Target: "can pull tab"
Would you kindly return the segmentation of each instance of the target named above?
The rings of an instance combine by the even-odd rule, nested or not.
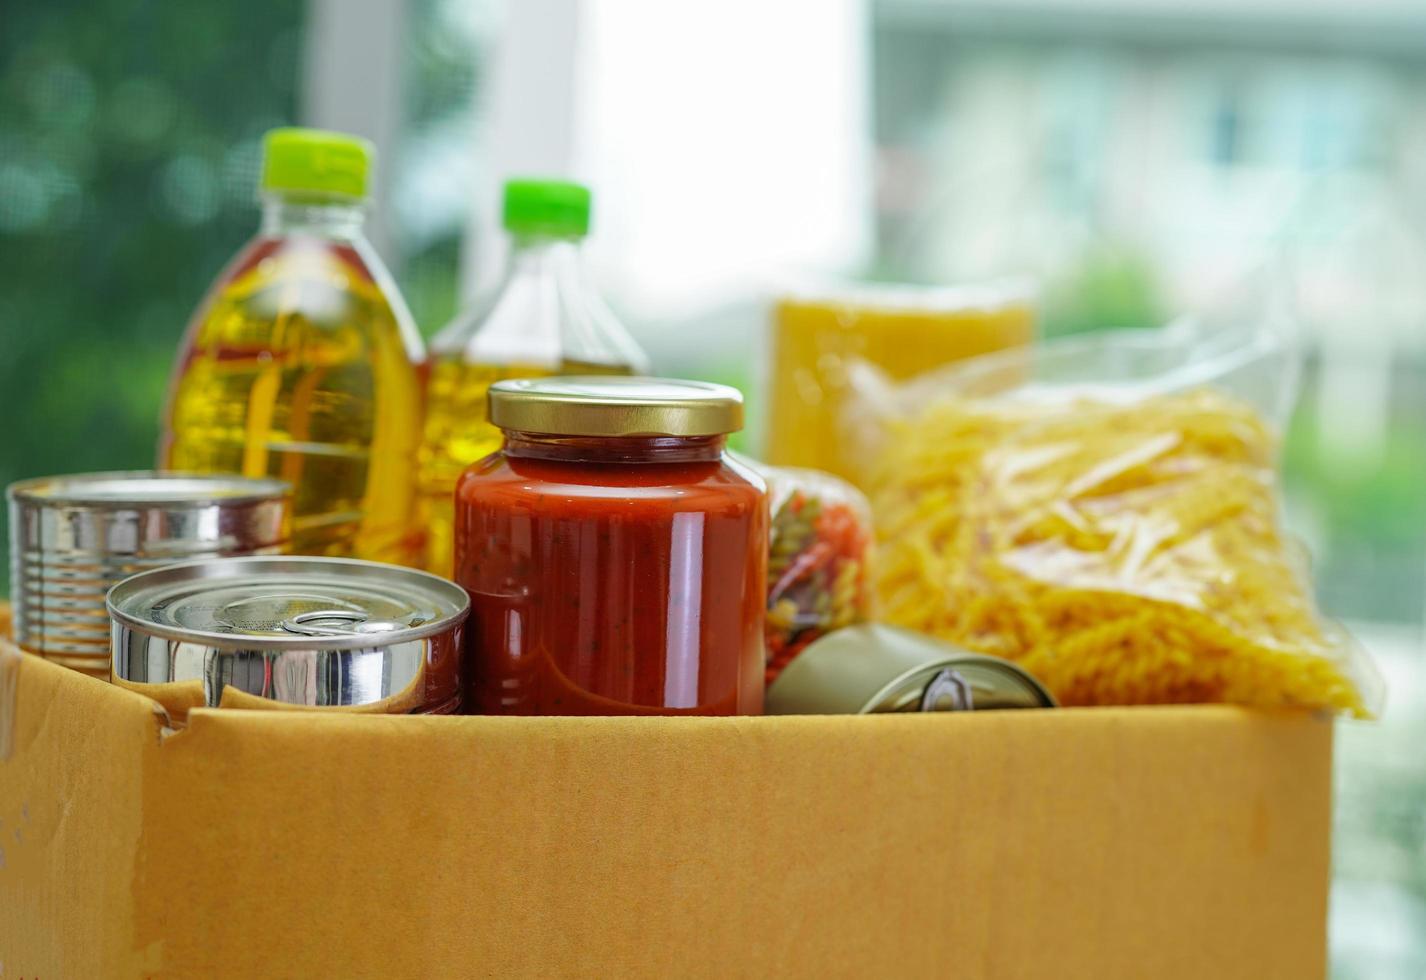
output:
[[[923,712],[936,711],[964,711],[973,710],[974,706],[973,692],[969,683],[952,668],[947,667],[938,672],[927,685],[921,697],[919,710]]]
[[[369,620],[366,611],[332,609],[310,611],[293,616],[280,623],[283,630],[296,634],[310,636],[348,636],[354,633],[381,633],[405,628],[404,624],[382,620]]]

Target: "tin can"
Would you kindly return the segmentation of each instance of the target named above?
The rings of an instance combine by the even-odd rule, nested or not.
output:
[[[110,629],[104,596],[115,583],[138,572],[178,562],[217,556],[285,553],[290,533],[291,489],[279,480],[137,471],[54,476],[17,482],[8,487],[11,575],[15,638],[21,648],[100,678],[109,678]]]
[[[470,601],[464,589],[445,579],[409,568],[352,559],[294,556],[234,558],[186,563],[138,574],[115,586],[108,596],[115,683],[153,697],[179,722],[191,707],[308,707],[395,713],[452,713],[459,708],[459,642]]]
[[[866,624],[835,631],[815,641],[791,661],[768,689],[765,712],[769,714],[850,714],[1056,707],[1054,698],[1037,680],[1017,665],[1003,659],[970,653],[922,634],[880,624]]]

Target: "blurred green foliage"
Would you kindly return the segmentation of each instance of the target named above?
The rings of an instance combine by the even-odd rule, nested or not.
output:
[[[0,452],[0,484],[32,474],[151,467],[167,371],[186,320],[215,274],[255,229],[254,193],[262,132],[295,119],[303,0],[268,0],[191,4],[113,0],[5,4],[0,41],[0,287],[0,414],[8,425]]]
[[[1426,533],[1426,420],[1400,425],[1387,431],[1385,443],[1373,465],[1366,469],[1345,465],[1325,454],[1320,441],[1320,420],[1314,410],[1303,404],[1297,411],[1285,445],[1284,466],[1292,474],[1313,487],[1325,522],[1338,532],[1374,547],[1419,541]]]
[[[1102,243],[1086,250],[1066,273],[1047,284],[1043,298],[1042,336],[1049,337],[1106,330],[1152,327],[1164,323],[1169,311],[1150,262],[1142,251],[1114,243]]]
[[[1382,445],[1366,463],[1348,462],[1334,456],[1322,439],[1321,422],[1312,397],[1317,375],[1311,364],[1305,376],[1306,390],[1286,435],[1283,457],[1284,482],[1289,491],[1308,501],[1322,538],[1313,569],[1322,605],[1334,615],[1374,622],[1419,623],[1426,589],[1426,492],[1426,419],[1400,419],[1386,430]]]
[[[190,315],[220,270],[257,228],[256,186],[263,132],[299,121],[298,83],[304,38],[305,0],[220,0],[191,4],[122,0],[5,4],[0,41],[0,414],[10,425],[0,448],[0,486],[28,475],[151,467],[172,355]],[[403,65],[403,125],[406,137],[473,124],[469,108],[481,61],[468,35],[447,29],[440,0],[412,0]],[[428,335],[453,316],[457,300],[458,251],[465,213],[463,199],[420,235],[407,234],[398,214],[394,230],[407,259],[396,272],[418,322]],[[398,152],[390,163],[399,174],[414,163]],[[8,582],[8,563],[0,563],[0,595]]]

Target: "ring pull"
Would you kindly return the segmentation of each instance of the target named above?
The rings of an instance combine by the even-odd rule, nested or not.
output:
[[[973,710],[974,704],[972,689],[969,683],[956,671],[948,667],[938,672],[925,688],[920,704],[920,711],[952,711]]]
[[[306,636],[345,636],[357,632],[376,632],[399,628],[396,624],[375,622],[369,622],[367,612],[357,610],[329,609],[310,611],[293,616],[283,621],[281,626],[285,631]]]

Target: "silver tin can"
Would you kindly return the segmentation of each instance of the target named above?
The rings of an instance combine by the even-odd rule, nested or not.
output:
[[[198,558],[285,553],[291,533],[291,489],[283,481],[225,476],[136,471],[67,475],[20,481],[9,486],[11,585],[17,643],[26,650],[103,679],[109,676],[110,627],[104,597],[113,584],[140,571]]]
[[[1056,701],[1040,683],[1016,664],[999,658],[970,653],[920,633],[878,624],[865,624],[832,632],[809,645],[785,667],[767,690],[766,714],[847,714],[1055,707]]]
[[[155,698],[180,722],[190,707],[309,707],[396,713],[452,713],[459,708],[460,631],[469,611],[469,597],[460,585],[414,569],[352,559],[295,556],[280,558],[232,558],[175,565],[134,576],[117,585],[109,594],[114,682]]]

